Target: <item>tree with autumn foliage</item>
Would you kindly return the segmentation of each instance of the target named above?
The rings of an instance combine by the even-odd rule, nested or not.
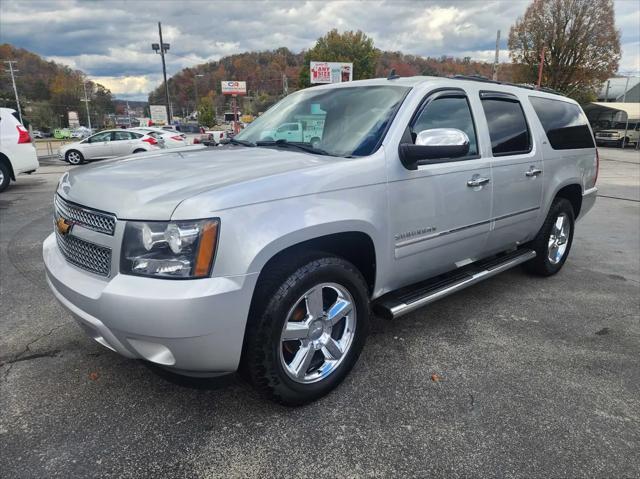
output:
[[[350,31],[339,33],[337,29],[333,29],[322,37],[318,39],[314,47],[305,53],[303,66],[299,75],[300,86],[305,87],[310,85],[310,61],[343,62],[353,63],[353,80],[373,78],[376,70],[376,65],[381,52],[374,47],[373,40],[360,30],[356,32]]]
[[[514,67],[514,80],[532,84],[537,82],[541,53],[545,46],[543,73],[541,86],[548,87],[563,93],[580,101],[588,101],[593,99],[601,84],[617,70],[621,55],[620,44],[620,33],[615,27],[613,0],[534,0],[524,13],[510,29],[508,44]]]

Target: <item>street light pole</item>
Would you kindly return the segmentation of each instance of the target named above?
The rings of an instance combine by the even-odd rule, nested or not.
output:
[[[158,22],[160,44],[154,43],[152,44],[152,48],[155,52],[160,54],[162,61],[163,75],[165,91],[165,100],[167,120],[170,125],[171,123],[171,115],[169,95],[169,91],[166,73],[165,53],[169,50],[170,45],[163,42],[161,24],[161,22]]]
[[[195,99],[195,106],[194,111],[196,111],[197,113],[198,107],[198,81],[197,79],[202,77],[205,75],[201,74],[196,74],[194,77],[194,81]]]

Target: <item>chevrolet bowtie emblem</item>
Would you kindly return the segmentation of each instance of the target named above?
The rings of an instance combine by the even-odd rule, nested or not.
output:
[[[59,233],[64,236],[68,234],[71,231],[73,224],[68,222],[63,218],[61,217],[56,220],[56,227]]]

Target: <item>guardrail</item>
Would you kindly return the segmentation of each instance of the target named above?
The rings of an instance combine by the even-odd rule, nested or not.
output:
[[[39,139],[34,142],[38,158],[46,158],[53,157],[57,156],[59,148],[60,148],[66,144],[77,140],[78,139],[68,140],[59,140]]]

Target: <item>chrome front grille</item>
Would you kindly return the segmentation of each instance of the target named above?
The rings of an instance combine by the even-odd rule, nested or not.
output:
[[[68,262],[78,267],[99,275],[105,276],[109,276],[111,268],[111,260],[112,254],[110,248],[98,245],[71,235],[62,235],[56,230],[56,237],[58,246],[63,255]]]
[[[69,202],[56,195],[54,199],[54,204],[56,216],[64,218],[72,223],[80,225],[84,227],[104,234],[113,235],[115,231],[116,219],[115,215],[82,207]]]

